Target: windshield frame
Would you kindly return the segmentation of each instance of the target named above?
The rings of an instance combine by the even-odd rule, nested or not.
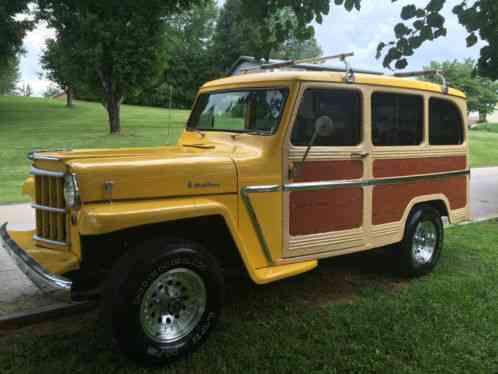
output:
[[[228,89],[217,89],[205,91],[204,92],[200,91],[196,97],[196,98],[188,119],[185,130],[189,132],[223,132],[239,134],[244,134],[266,136],[273,136],[279,129],[288,104],[291,91],[289,86],[278,86],[271,86],[255,87],[251,86],[245,87],[240,87]],[[217,94],[238,92],[261,91],[269,91],[274,90],[282,91],[284,98],[281,112],[276,120],[277,124],[272,131],[268,131],[260,130],[262,131],[247,129],[231,129],[209,128],[210,129],[192,127],[191,124],[201,95],[206,94]]]

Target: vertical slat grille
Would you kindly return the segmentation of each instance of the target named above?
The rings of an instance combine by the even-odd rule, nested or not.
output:
[[[36,226],[36,234],[38,239],[50,241],[62,244],[67,243],[65,203],[63,194],[64,182],[64,178],[50,175],[35,175],[35,192]]]

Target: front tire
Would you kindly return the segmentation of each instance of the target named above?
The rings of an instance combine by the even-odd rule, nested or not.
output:
[[[428,274],[435,268],[440,258],[443,246],[444,234],[443,225],[439,211],[429,205],[420,205],[415,207],[409,215],[405,229],[404,238],[399,247],[399,270],[404,276],[416,277]]]
[[[198,244],[189,242],[172,242],[161,240],[146,243],[124,257],[113,273],[105,296],[110,301],[103,307],[111,309],[103,312],[111,318],[111,332],[120,349],[132,359],[148,365],[159,365],[169,363],[194,351],[207,337],[214,327],[220,315],[223,296],[223,280],[220,269],[214,258]]]

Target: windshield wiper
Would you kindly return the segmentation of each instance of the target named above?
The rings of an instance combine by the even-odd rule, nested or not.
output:
[[[257,135],[268,136],[272,135],[271,131],[265,130],[249,130],[242,133],[253,135]]]

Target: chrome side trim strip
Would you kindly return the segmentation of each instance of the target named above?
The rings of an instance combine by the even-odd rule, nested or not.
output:
[[[287,184],[283,187],[283,191],[292,191],[313,190],[330,189],[362,187],[381,185],[388,185],[413,182],[423,180],[431,180],[442,179],[454,176],[463,176],[471,174],[469,169],[465,171],[462,171],[439,173],[415,176],[393,177],[368,180],[364,181],[358,180],[325,181],[326,182],[315,182],[295,183]]]
[[[37,167],[32,167],[30,172],[32,175],[47,176],[60,178],[64,178],[65,174],[64,172],[57,172],[40,169],[36,168]]]
[[[65,242],[47,239],[41,237],[36,235],[34,235],[33,238],[34,240],[51,245],[68,247],[69,243]]]
[[[7,224],[5,223],[0,228],[0,248],[4,249],[14,261],[20,270],[36,285],[44,292],[50,292],[52,296],[66,300],[70,300],[70,296],[72,281],[64,277],[50,273],[45,269],[11,239],[7,231]]]
[[[406,183],[422,180],[433,180],[442,179],[448,177],[470,175],[470,170],[461,171],[438,173],[414,176],[394,177],[375,179],[363,181],[361,180],[348,180],[315,182],[293,183],[283,185],[272,185],[250,186],[243,187],[240,192],[242,200],[245,206],[264,253],[265,257],[270,265],[274,264],[273,258],[264,234],[249,196],[250,193],[261,193],[284,192],[312,190],[335,189],[343,188],[360,187]]]
[[[68,209],[58,208],[47,206],[36,204],[33,203],[31,206],[35,209],[40,210],[56,213],[60,213],[64,214],[68,211],[66,210]]]
[[[253,226],[261,246],[263,250],[264,255],[267,261],[270,265],[274,264],[271,253],[261,226],[257,218],[256,213],[252,204],[249,197],[248,193],[255,192],[275,192],[279,190],[279,186],[271,186],[271,190],[262,190],[265,186],[259,187],[245,187],[241,189],[241,197],[244,204],[248,213]]]

